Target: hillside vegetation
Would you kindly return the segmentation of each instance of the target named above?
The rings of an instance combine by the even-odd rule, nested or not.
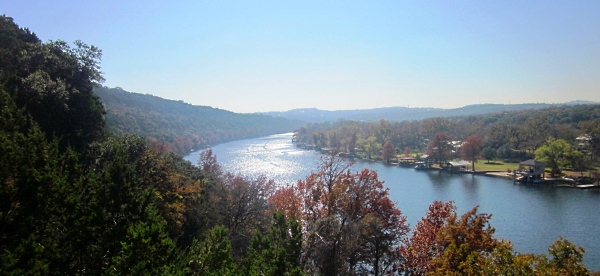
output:
[[[304,124],[300,121],[255,114],[239,114],[224,110],[205,106],[196,106],[180,101],[167,100],[154,96],[128,92],[118,88],[110,88],[102,86],[96,86],[93,93],[100,97],[106,111],[105,117],[108,129],[116,135],[135,134],[144,137],[166,149],[183,155],[193,149],[198,149],[208,145],[229,141],[281,133],[290,132]]]
[[[440,164],[453,159],[464,159],[474,162],[481,159],[491,160],[496,158],[510,162],[517,162],[535,157],[547,163],[547,167],[552,169],[553,174],[560,174],[561,168],[581,172],[593,171],[589,175],[595,175],[594,171],[600,162],[600,104],[553,106],[545,108],[500,112],[466,116],[429,118],[417,121],[395,121],[381,120],[377,122],[365,122],[340,120],[334,123],[315,124],[298,129],[297,137],[298,143],[311,144],[318,148],[326,147],[372,159],[381,159],[388,163],[396,160],[396,155],[416,153],[430,155],[430,159]],[[545,154],[547,148],[551,148],[551,155]],[[552,148],[560,145],[560,150]]]
[[[247,179],[222,170],[211,150],[202,152],[197,167],[178,155],[155,149],[143,137],[129,134],[115,136],[106,131],[102,115],[104,110],[91,88],[102,80],[99,70],[101,50],[78,42],[73,47],[62,41],[42,43],[35,34],[18,27],[10,17],[0,16],[0,114],[0,275],[358,275],[586,275],[590,273],[582,263],[584,249],[560,238],[549,247],[548,254],[521,254],[514,251],[512,243],[494,238],[494,228],[490,226],[491,215],[478,212],[476,207],[463,215],[458,214],[453,202],[433,202],[422,219],[412,231],[374,171],[351,172],[348,161],[336,156],[326,156],[313,174],[291,186],[279,187],[264,177]]]

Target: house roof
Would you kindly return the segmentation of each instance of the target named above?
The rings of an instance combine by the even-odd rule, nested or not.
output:
[[[415,160],[415,158],[411,156],[404,156],[406,157],[401,157],[400,160]]]
[[[462,160],[460,161],[452,161],[447,163],[455,167],[463,166],[467,166],[470,165],[470,162]]]
[[[545,166],[545,164],[539,161],[533,159],[529,159],[529,160],[524,161],[520,163],[519,164],[519,165],[530,166]]]
[[[587,141],[591,140],[591,137],[589,135],[585,134],[586,135],[582,135],[576,138],[576,140],[582,140]]]

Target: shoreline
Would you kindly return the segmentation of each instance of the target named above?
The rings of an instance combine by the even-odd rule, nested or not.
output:
[[[425,171],[430,170],[444,171],[450,174],[464,174],[479,175],[493,177],[499,177],[507,179],[512,179],[514,184],[528,184],[550,186],[560,188],[568,188],[587,189],[600,188],[600,183],[594,184],[577,184],[573,179],[557,178],[544,178],[540,183],[528,182],[522,182],[518,181],[514,178],[514,174],[506,171],[495,170],[481,171],[457,170],[453,171],[438,167],[427,167],[420,169],[416,169],[413,167],[412,169]],[[378,162],[378,161],[371,159],[354,156],[352,157],[348,157],[349,159],[360,160],[370,162]],[[411,167],[402,166],[398,163],[386,164],[385,165],[411,169]],[[311,148],[298,147],[305,150],[314,150],[322,153],[326,153],[324,151]]]
[[[544,180],[540,183],[534,183],[514,181],[515,184],[520,184],[522,183],[529,184],[550,185],[554,187],[561,188],[570,188],[585,189],[600,188],[600,184],[578,184],[573,180],[562,178],[549,178]],[[491,172],[485,172],[484,175],[494,177],[501,177],[515,180],[512,173],[504,172],[495,172],[489,171]]]
[[[426,171],[429,170],[441,171],[446,172],[450,174],[465,174],[478,175],[492,177],[498,177],[507,179],[512,180],[514,184],[524,184],[541,185],[554,187],[559,188],[566,188],[587,189],[600,188],[600,184],[577,184],[574,180],[570,179],[560,178],[549,178],[543,179],[543,181],[539,183],[527,182],[521,182],[514,179],[514,174],[504,171],[493,170],[489,171],[475,171],[463,170],[451,171],[443,168],[437,167],[430,167],[428,168],[418,169]],[[370,162],[378,162],[374,160],[360,158],[354,158]],[[397,164],[392,164],[389,166],[395,166],[402,167]],[[409,167],[403,167],[406,168],[411,168]]]

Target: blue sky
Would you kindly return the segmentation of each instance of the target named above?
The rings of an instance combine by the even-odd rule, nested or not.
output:
[[[16,23],[33,31],[44,41],[61,39],[70,42],[80,39],[103,50],[102,69],[106,81],[104,85],[141,93],[239,112],[282,111],[297,108],[314,107],[328,110],[357,109],[396,106],[452,108],[481,103],[558,103],[576,100],[600,101],[600,1],[276,1],[52,1],[0,1],[0,12],[14,18]]]

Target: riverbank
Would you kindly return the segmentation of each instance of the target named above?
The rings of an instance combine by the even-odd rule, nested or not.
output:
[[[450,168],[444,168],[434,165],[431,167],[425,167],[415,168],[415,170],[425,170],[444,171],[453,174],[465,174],[480,175],[494,177],[498,177],[513,180],[514,183],[527,183],[518,181],[513,173],[506,170],[472,170],[458,169],[454,170]],[[554,187],[568,188],[587,189],[600,188],[600,183],[578,183],[575,179],[567,177],[554,178],[546,177],[545,178],[534,183],[530,183],[528,184],[541,185],[548,185]],[[380,160],[375,160],[357,157],[353,158],[369,162],[380,162]],[[391,166],[405,167],[398,163],[392,163]]]
[[[600,186],[598,183],[594,184],[578,184],[575,180],[567,178],[545,178],[539,183],[531,183],[538,185],[550,185],[554,187],[569,188],[585,189],[600,188]],[[514,177],[512,173],[504,172],[486,172],[485,175],[495,177],[501,177],[514,180]],[[521,183],[523,182],[514,181],[517,183]]]

